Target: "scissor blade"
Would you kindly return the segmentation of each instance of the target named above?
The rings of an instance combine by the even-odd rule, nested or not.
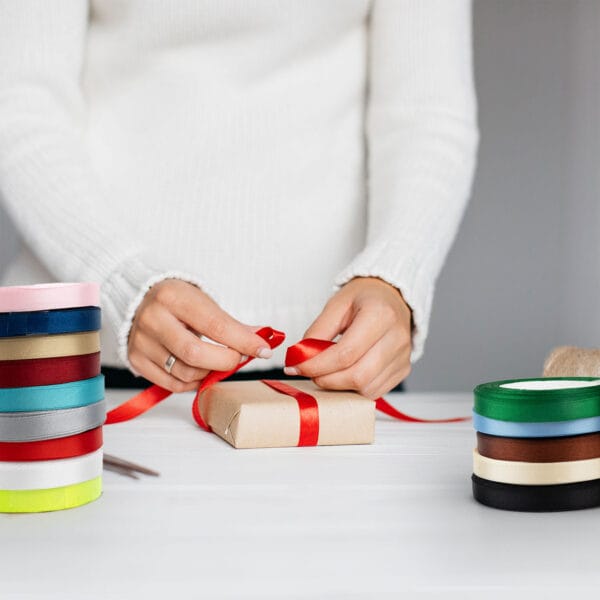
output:
[[[126,460],[117,457],[109,454],[104,454],[104,461],[109,463],[109,464],[140,473],[156,477],[160,475],[160,473],[154,470],[148,468]]]

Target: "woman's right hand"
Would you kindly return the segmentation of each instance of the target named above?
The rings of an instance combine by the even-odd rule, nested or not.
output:
[[[253,328],[241,323],[222,310],[209,296],[192,284],[176,279],[166,279],[152,286],[146,294],[136,312],[128,338],[128,357],[133,368],[140,374],[154,383],[173,392],[182,392],[196,389],[200,381],[212,370],[224,371],[232,369],[241,362],[243,355],[270,359],[272,351],[266,342],[254,332]],[[165,370],[165,363],[171,354],[176,358],[170,374]],[[201,334],[222,345],[213,344],[199,339]]]

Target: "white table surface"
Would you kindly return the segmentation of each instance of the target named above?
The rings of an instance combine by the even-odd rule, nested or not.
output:
[[[470,478],[474,437],[471,424],[427,425],[400,423],[378,416],[375,445],[365,446],[251,450],[234,450],[216,436],[199,430],[190,418],[190,395],[174,396],[136,421],[105,427],[105,450],[160,470],[161,478],[136,481],[106,472],[103,498],[89,505],[68,511],[35,515],[0,515],[0,599],[193,598],[397,598],[430,597],[459,598],[553,598],[600,590],[600,509],[566,513],[536,514],[503,512],[478,505],[471,497]],[[416,415],[434,417],[469,414],[472,401],[468,394],[409,394],[390,396],[391,401]],[[110,392],[111,405],[126,399],[126,392]]]

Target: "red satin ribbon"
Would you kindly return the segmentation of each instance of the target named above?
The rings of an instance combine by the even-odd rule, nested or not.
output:
[[[130,420],[144,413],[169,396],[171,392],[157,385],[153,385],[114,409],[108,412],[105,424],[112,424]],[[203,420],[198,407],[200,394],[209,387],[231,375],[250,362],[255,357],[250,357],[229,371],[212,371],[203,379],[197,391],[192,408],[192,414],[198,425],[207,431],[211,431],[209,427]],[[274,349],[284,341],[285,334],[266,326],[255,333],[261,337]]]
[[[81,456],[95,451],[102,447],[103,441],[102,426],[82,433],[66,437],[32,442],[0,442],[0,461],[8,461],[13,462],[51,460]]]
[[[321,352],[335,344],[335,342],[309,338],[303,340],[296,344],[289,347],[286,353],[285,366],[294,366],[303,362],[315,356]],[[471,417],[463,417],[447,419],[422,419],[410,416],[398,410],[387,402],[384,398],[379,398],[375,400],[376,404],[376,409],[391,417],[405,422],[426,423],[443,423],[462,422],[467,420]]]
[[[299,445],[314,445],[315,431],[318,440],[318,405],[315,411],[316,400],[308,394],[289,385],[269,380],[263,380],[266,384],[280,392],[292,396],[298,400],[301,416],[301,432]],[[169,391],[155,385],[145,390],[118,407],[108,412],[106,424],[111,424],[129,420],[142,414],[170,395]],[[330,341],[307,338],[288,348],[286,353],[285,366],[295,366],[313,357],[335,343]],[[226,372],[212,371],[202,381],[197,391],[192,407],[192,414],[197,424],[206,431],[211,431],[199,411],[199,398],[201,393],[219,381],[227,378],[254,359],[250,357],[231,370]],[[396,409],[381,397],[375,400],[377,410],[397,420],[419,423],[446,423],[461,422],[469,419],[469,417],[463,417],[447,419],[422,419],[410,416]],[[284,341],[285,334],[266,326],[255,333],[261,337],[274,349]]]
[[[318,444],[319,430],[319,413],[317,400],[310,394],[279,381],[271,380],[261,380],[264,384],[279,392],[294,397],[298,403],[300,427],[299,440],[297,446],[315,446]]]
[[[90,354],[48,358],[0,361],[0,388],[24,387],[62,384],[95,377],[100,374],[100,352]]]

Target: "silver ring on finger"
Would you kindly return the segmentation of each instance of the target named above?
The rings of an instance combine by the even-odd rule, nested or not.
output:
[[[171,374],[172,369],[177,359],[174,355],[170,354],[166,360],[164,364],[164,368],[167,373]]]

